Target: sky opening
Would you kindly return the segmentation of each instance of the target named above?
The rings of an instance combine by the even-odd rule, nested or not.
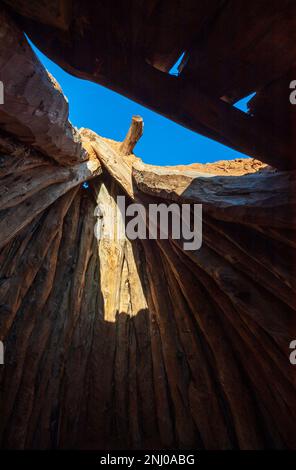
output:
[[[53,75],[60,85],[69,102],[69,118],[73,125],[79,128],[84,127],[89,128],[102,136],[119,141],[123,140],[129,127],[132,115],[141,115],[144,120],[144,134],[133,152],[146,163],[157,165],[170,165],[213,162],[219,160],[228,160],[236,158],[247,158],[245,155],[189,130],[150,110],[98,84],[75,77],[66,72],[42,53],[30,42],[36,54],[47,70]],[[247,111],[246,103],[251,97],[246,97],[235,105],[244,112]],[[171,72],[175,73],[178,63]]]

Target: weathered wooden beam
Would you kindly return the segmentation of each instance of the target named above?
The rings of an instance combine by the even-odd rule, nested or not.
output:
[[[118,183],[130,197],[132,199],[134,199],[131,164],[118,153],[101,137],[91,130],[82,128],[80,130],[80,134],[85,145],[90,144],[95,155],[102,165]]]
[[[295,179],[295,172],[264,172],[241,176],[217,176],[195,172],[183,172],[162,167],[152,167],[139,162],[134,162],[132,170],[132,176],[134,184],[134,192],[136,187],[141,191],[148,194],[181,203],[196,203],[203,204],[203,210],[220,220],[233,221],[247,225],[261,225],[266,227],[285,228],[295,227],[294,215],[296,211],[296,202],[292,189]]]
[[[174,121],[192,130],[200,133],[221,143],[278,168],[285,169],[295,166],[296,162],[290,159],[292,152],[289,141],[284,140],[281,135],[277,135],[276,130],[270,128],[258,119],[246,114],[229,104],[205,94],[196,86],[181,77],[175,77],[156,70],[148,64],[142,62],[126,67],[121,63],[115,74],[114,67],[111,73],[102,78],[96,79],[100,83],[133,99]],[[133,73],[129,71],[131,66]]]
[[[248,2],[244,0],[229,0],[216,16],[206,34],[200,35],[186,54],[186,64],[181,73],[193,82],[201,83],[204,89],[212,95],[218,98],[224,95],[230,103],[238,100],[262,88],[287,72],[294,62],[295,55],[296,23],[296,1],[286,0],[278,2],[271,2],[267,0]]]
[[[295,162],[289,157],[292,155],[291,144],[258,119],[252,117],[220,99],[214,98],[206,94],[195,84],[185,78],[172,76],[156,69],[136,56],[124,57],[114,49],[107,55],[103,46],[93,51],[93,55],[100,58],[95,66],[89,48],[89,42],[84,42],[83,38],[77,43],[66,33],[60,33],[54,44],[51,40],[55,31],[48,26],[42,25],[42,32],[39,26],[24,22],[24,28],[40,49],[66,70],[76,76],[96,82],[121,94],[192,130],[264,162],[281,169],[286,169],[295,166]],[[63,50],[56,45],[62,40],[69,42],[69,47]],[[89,50],[82,67],[79,59],[85,56],[85,50]],[[48,34],[43,34],[45,28]]]
[[[211,90],[204,92],[204,81],[211,78],[207,76],[200,84],[188,77],[175,77],[157,70],[146,62],[142,55],[131,47],[129,33],[125,29],[117,36],[112,35],[107,28],[99,37],[93,29],[91,10],[85,8],[90,22],[83,36],[76,30],[63,31],[55,27],[31,21],[25,17],[19,18],[19,23],[38,47],[66,70],[75,75],[98,83],[126,96],[188,128],[280,169],[295,167],[293,143],[279,132],[276,124],[271,126],[254,117],[247,115],[219,98]],[[259,36],[264,30],[264,16],[259,6],[260,23]],[[230,47],[226,47],[226,53],[228,58]],[[285,0],[285,5],[294,3]],[[97,41],[90,40],[97,36]],[[215,69],[208,72],[215,74]],[[80,40],[76,41],[78,33]]]
[[[205,29],[205,25],[209,22],[221,6],[221,0],[211,0],[211,2],[198,2],[195,0],[162,0],[161,2],[157,2],[151,14],[144,23],[141,36],[144,43],[145,51],[148,62],[158,69],[167,72],[169,71],[183,51],[187,49],[192,43],[198,34]]]
[[[36,56],[23,33],[9,15],[4,11],[2,6],[0,10],[0,31],[1,35],[0,48],[0,77],[4,87],[4,102],[0,107],[0,118],[1,128],[25,143],[30,145],[64,165],[75,164],[87,159],[87,154],[81,145],[77,131],[68,120],[69,110],[68,103],[60,87],[54,78],[45,69]]]
[[[49,1],[31,0],[28,2],[25,0],[5,0],[3,1],[16,11],[26,17],[45,24],[53,25],[64,30],[68,29],[70,24],[73,4],[72,0],[53,0]]]
[[[22,173],[16,177],[12,175],[8,178],[0,179],[0,184],[2,184],[2,190],[0,196],[0,215],[0,248],[10,241],[22,228],[26,226],[39,214],[52,204],[64,194],[88,180],[100,175],[101,171],[101,166],[98,159],[93,159],[68,168],[57,165],[46,168],[37,168],[31,169]]]
[[[121,449],[169,448],[231,449],[295,448],[295,380],[288,357],[288,346],[295,329],[295,284],[292,219],[289,210],[296,206],[292,190],[295,173],[264,171],[244,176],[209,176],[199,172],[141,165],[139,159],[121,155],[120,144],[108,141],[87,130],[81,130],[80,136],[89,155],[89,161],[64,168],[31,149],[0,137],[0,286],[0,338],[5,344],[6,365],[0,369],[0,384],[5,403],[1,406],[0,437],[1,448],[24,449],[64,448]],[[266,134],[260,142],[256,121],[247,119],[244,124],[254,126],[253,133],[237,124],[231,106],[221,108],[198,90],[198,101],[181,79],[173,79],[146,66],[138,70],[135,61],[120,86],[117,71],[126,70],[127,63],[122,58],[118,65],[110,53],[110,59],[94,72],[98,81],[108,75],[113,87],[117,86],[165,112],[226,142],[226,137],[238,145],[241,131],[245,142],[252,143],[247,137],[254,136],[256,148],[264,149]],[[204,207],[203,244],[196,252],[183,250],[183,239],[129,241],[108,236],[108,223],[103,224],[100,239],[94,237],[95,205],[99,202],[103,215],[116,210],[116,198],[123,190],[133,199],[145,205],[158,202],[202,203]],[[80,183],[101,173],[98,157],[105,169],[99,182],[95,179],[88,192],[80,188]],[[232,113],[230,122],[222,122],[228,112]],[[74,51],[72,65],[80,62]],[[81,35],[76,43],[78,49],[85,36]]]
[[[132,153],[134,148],[139,140],[143,134],[144,124],[142,116],[134,115],[132,118],[131,124],[126,136],[120,147],[120,152],[124,155],[128,155]]]

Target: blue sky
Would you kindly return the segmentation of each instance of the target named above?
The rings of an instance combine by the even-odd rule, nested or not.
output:
[[[246,156],[220,144],[197,134],[120,95],[97,84],[76,78],[66,72],[34,47],[35,52],[43,64],[58,81],[69,101],[70,119],[73,125],[77,127],[87,127],[101,135],[119,141],[123,140],[129,127],[132,115],[137,114],[142,116],[144,120],[144,134],[135,149],[135,154],[142,158],[144,162],[157,165],[169,165],[211,162],[224,159],[245,158]],[[241,110],[246,111],[246,103],[249,97],[236,104]],[[177,74],[177,63],[169,73]]]

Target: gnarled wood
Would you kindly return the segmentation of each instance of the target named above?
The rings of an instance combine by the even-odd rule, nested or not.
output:
[[[280,169],[295,168],[295,143],[292,137],[288,138],[278,127],[277,116],[267,123],[259,117],[248,115],[231,105],[234,100],[248,93],[258,91],[271,81],[287,73],[293,66],[294,57],[293,44],[295,8],[294,1],[274,2],[270,9],[268,1],[251,0],[247,3],[235,1],[215,1],[212,6],[202,7],[188,0],[183,9],[179,9],[179,0],[171,0],[168,12],[168,25],[176,23],[176,33],[181,32],[176,41],[171,39],[173,33],[163,36],[164,28],[158,28],[163,21],[164,1],[156,7],[154,1],[137,4],[130,8],[124,8],[123,4],[117,2],[115,10],[112,2],[105,0],[97,4],[91,0],[85,1],[83,5],[76,0],[72,21],[72,29],[61,31],[59,23],[48,25],[28,19],[26,14],[16,4],[16,11],[22,14],[18,18],[26,32],[39,48],[69,72],[81,78],[94,81],[124,95],[188,128]],[[165,73],[181,46],[190,51],[183,62],[182,73],[177,77]],[[156,34],[154,40],[155,44],[151,46],[151,17],[153,18]],[[174,19],[175,11],[181,11],[178,19]],[[243,53],[247,54],[248,60],[244,62]],[[114,27],[108,27],[111,17]],[[197,26],[192,37],[192,26]],[[155,43],[160,34],[161,42]],[[165,50],[161,58],[162,44]]]
[[[132,117],[132,119],[131,124],[127,134],[120,148],[120,152],[124,155],[128,155],[133,153],[133,150],[143,133],[144,124],[141,116],[136,116],[136,115]]]
[[[69,126],[61,90],[43,116],[31,115],[30,92],[38,81],[47,107],[51,97],[56,97],[56,84],[44,74],[25,41],[22,50],[18,47],[4,71],[15,86],[9,89],[0,139],[0,337],[5,346],[5,365],[0,367],[0,446],[9,449],[231,449],[295,448],[296,391],[295,372],[289,361],[289,343],[296,337],[295,304],[295,221],[294,172],[276,171],[252,160],[168,168],[145,165],[134,155],[122,155],[122,144],[104,138],[87,129],[80,129],[76,144],[68,134]],[[125,235],[119,240],[109,229],[116,225],[117,197],[125,195],[127,204],[138,201],[148,210],[150,204],[203,204],[203,243],[198,251],[185,251],[182,238],[176,241],[169,230],[168,239],[128,240]],[[209,127],[218,131],[220,117],[224,116],[237,139],[227,105],[221,115],[214,105],[207,115]],[[28,58],[34,74],[23,77],[27,86],[20,92],[19,76],[9,74]],[[22,36],[18,28],[7,20],[9,36],[13,43]],[[190,92],[182,103],[188,112],[182,117],[188,122],[201,111],[190,113]],[[148,90],[148,82],[137,81],[136,98]],[[48,22],[59,29],[57,44],[63,35],[58,19],[53,14]],[[159,99],[159,109],[166,109],[160,92],[162,85],[149,100]],[[33,135],[20,132],[20,123],[28,124]],[[82,24],[81,42],[87,40],[87,22]],[[183,91],[175,80],[166,92]],[[0,48],[7,60],[11,53],[4,41]],[[169,64],[176,45],[172,51],[167,50],[163,65]],[[58,123],[49,117],[62,110],[63,118]],[[124,145],[132,151],[132,129]],[[70,60],[68,47],[64,42],[63,60]],[[159,64],[159,51],[150,49],[152,58]],[[128,89],[124,76],[118,75],[122,90]],[[204,109],[211,103],[199,93]],[[94,228],[100,222],[100,237],[96,238]],[[25,14],[23,2],[18,2],[18,11]],[[137,78],[137,72],[129,70],[130,77]],[[92,78],[97,80],[97,72],[92,70]],[[174,102],[170,111],[177,114]],[[75,70],[80,67],[79,63],[70,66]],[[19,89],[20,99],[13,94]]]
[[[43,153],[62,164],[74,164],[82,161],[87,158],[86,152],[82,147],[77,131],[68,120],[68,103],[55,79],[50,75],[36,57],[24,35],[1,6],[0,11],[0,29],[1,33],[0,52],[0,78],[4,85],[4,103],[0,107],[0,116],[1,128],[25,143],[33,146]]]

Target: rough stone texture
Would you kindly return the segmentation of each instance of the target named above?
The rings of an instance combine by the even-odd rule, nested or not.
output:
[[[83,148],[76,163],[56,158],[56,150],[46,156],[32,145],[23,143],[18,132],[9,137],[4,133],[0,138],[0,338],[5,344],[5,366],[0,368],[1,397],[0,404],[0,440],[2,448],[89,448],[93,449],[132,448],[258,449],[267,448],[295,448],[296,391],[295,372],[289,361],[289,344],[296,336],[295,307],[295,219],[294,172],[272,171],[251,160],[173,168],[146,165],[133,155],[120,155],[120,145],[83,128],[79,133]],[[203,246],[196,252],[184,251],[182,240],[119,240],[103,237],[98,241],[94,235],[94,226],[99,223],[104,235],[110,228],[106,214],[116,207],[116,197],[124,193],[130,201],[144,203],[203,203]],[[34,124],[34,143],[40,137]],[[79,162],[82,153],[88,156],[87,162]],[[40,88],[38,97],[42,101],[44,89]],[[88,179],[90,188],[80,187]],[[30,107],[26,102],[24,108],[25,115]],[[11,124],[19,122],[16,115]]]

